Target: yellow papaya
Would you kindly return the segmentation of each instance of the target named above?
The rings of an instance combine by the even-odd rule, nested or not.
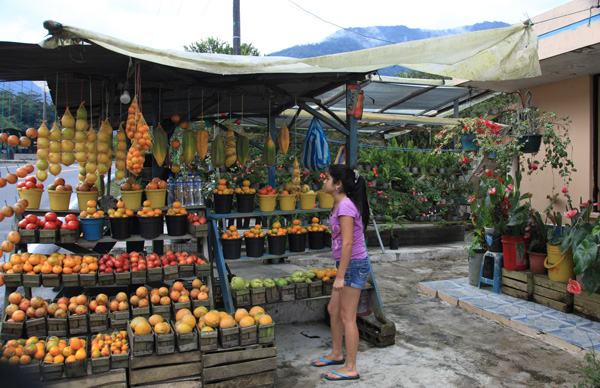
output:
[[[216,168],[222,167],[225,161],[225,153],[223,141],[221,136],[218,132],[216,136],[213,140],[211,146],[211,164]]]
[[[208,149],[208,132],[206,131],[204,123],[202,122],[199,130],[196,135],[196,149],[202,160],[204,160],[206,156]]]
[[[274,165],[276,160],[276,150],[275,145],[271,137],[270,133],[269,132],[267,141],[265,143],[263,150],[263,162],[266,166],[270,167]]]
[[[235,135],[232,124],[230,124],[229,128],[225,136],[225,166],[230,167],[235,163],[237,159],[236,152],[236,144]]]
[[[286,154],[289,147],[290,140],[289,131],[285,122],[286,121],[284,121],[277,135],[277,142],[278,146],[281,150],[284,155]]]
[[[153,129],[153,154],[158,166],[162,166],[166,158],[167,150],[167,145],[168,141],[166,132],[165,132],[160,123],[159,123],[157,127]]]
[[[184,161],[190,166],[192,162],[196,153],[196,145],[195,141],[196,137],[194,132],[191,130],[184,130],[182,133],[182,142],[181,140],[182,154]]]
[[[250,158],[249,153],[249,140],[245,133],[245,132],[242,128],[236,139],[236,149],[237,159],[239,163],[243,166],[248,162]]]

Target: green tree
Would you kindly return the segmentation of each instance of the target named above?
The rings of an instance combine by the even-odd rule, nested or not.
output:
[[[1,107],[0,128],[12,128],[21,130],[23,133],[27,128],[32,127],[37,129],[41,124],[43,120],[43,97],[33,92],[22,92],[16,93],[10,90],[5,90],[0,92]],[[54,105],[46,103],[46,116],[49,123],[54,122],[55,112]]]
[[[194,42],[189,45],[184,45],[184,50],[189,52],[204,53],[215,53],[233,55],[233,47],[226,41],[213,37],[209,37],[200,41]],[[244,43],[241,46],[241,55],[256,56],[261,56],[260,52],[252,44]]]

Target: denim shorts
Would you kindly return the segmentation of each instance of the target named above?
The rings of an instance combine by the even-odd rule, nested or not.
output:
[[[353,259],[349,261],[349,264],[344,277],[344,285],[359,289],[363,289],[366,283],[369,278],[371,270],[369,260],[366,258],[362,259]],[[336,263],[336,268],[339,268],[339,260]]]

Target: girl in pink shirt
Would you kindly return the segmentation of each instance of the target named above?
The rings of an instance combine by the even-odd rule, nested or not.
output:
[[[323,184],[323,190],[333,196],[334,204],[330,217],[330,227],[332,231],[332,252],[338,271],[333,284],[333,290],[328,308],[332,337],[332,350],[330,354],[313,363],[313,366],[320,367],[331,365],[345,365],[325,375],[327,380],[356,380],[360,377],[357,371],[356,362],[359,334],[356,322],[356,313],[361,292],[370,274],[371,270],[364,242],[364,233],[369,220],[369,209],[366,191],[366,184],[363,177],[346,165],[337,164],[329,166],[329,173]],[[346,358],[344,358],[342,343],[345,334]]]

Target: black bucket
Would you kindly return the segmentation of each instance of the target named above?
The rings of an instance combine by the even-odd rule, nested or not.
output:
[[[323,239],[325,248],[326,247],[330,247],[332,246],[331,239],[331,233],[329,232],[326,232],[325,231]]]
[[[265,251],[264,247],[265,237],[245,237],[246,243],[246,252],[247,256],[252,257],[258,257],[263,256]]]
[[[169,236],[181,236],[186,234],[187,230],[187,215],[166,215],[167,232]]]
[[[501,241],[502,237],[501,233],[498,233],[493,230],[493,228],[485,228],[486,230],[486,234],[487,250],[491,252],[503,252],[503,248],[502,243]]]
[[[306,233],[297,234],[295,233],[293,234],[288,234],[290,252],[304,252],[306,248]]]
[[[146,239],[153,239],[157,237],[162,234],[163,230],[163,216],[142,217],[138,216],[139,225],[140,229],[140,236]]]
[[[541,143],[542,135],[538,134],[526,134],[519,138],[517,145],[520,151],[524,153],[538,153]]]
[[[136,217],[109,217],[109,221],[111,232],[112,238],[119,240],[126,239],[131,237],[132,227],[132,220]]]
[[[223,253],[223,257],[225,260],[238,259],[241,257],[241,250],[242,238],[236,239],[220,239],[222,247]]]
[[[269,254],[274,255],[283,255],[286,250],[286,242],[287,240],[286,235],[268,235],[268,250]]]
[[[140,226],[139,221],[137,216],[133,217],[131,217],[131,235],[139,235],[140,233]]]
[[[236,194],[237,206],[237,212],[242,213],[250,213],[254,211],[255,195],[256,194]]]
[[[321,231],[319,232],[307,232],[308,236],[308,240],[309,248],[312,249],[323,249],[324,247],[324,238],[325,232]]]
[[[214,209],[216,214],[226,214],[231,213],[232,207],[233,194],[213,194]]]

